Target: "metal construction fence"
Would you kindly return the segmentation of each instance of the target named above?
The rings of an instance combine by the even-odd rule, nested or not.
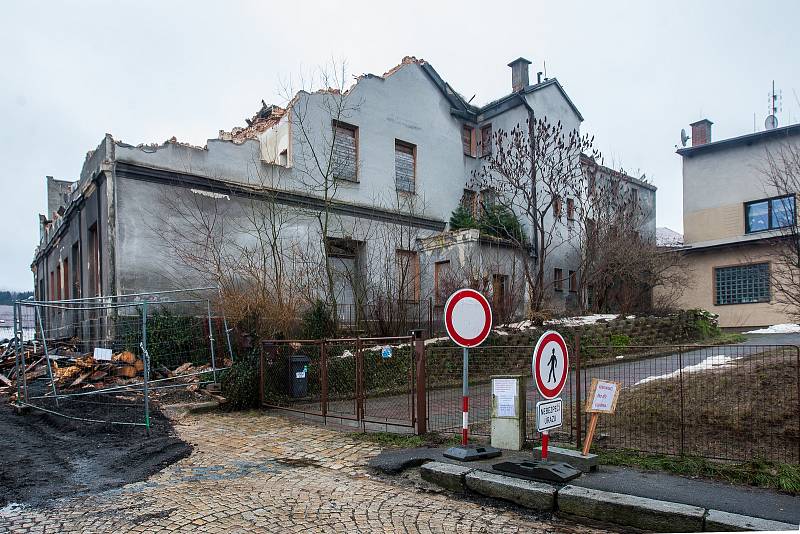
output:
[[[261,401],[263,406],[287,410],[351,426],[383,425],[386,429],[413,429],[415,424],[416,380],[417,352],[414,338],[410,336],[380,338],[358,338],[323,340],[275,340],[265,342],[262,346],[260,371]]]
[[[571,372],[561,396],[564,401],[564,426],[551,432],[551,440],[581,447],[589,419],[583,411],[592,378],[619,382],[621,387],[615,415],[600,415],[594,442],[598,448],[625,449],[646,453],[695,456],[730,461],[763,460],[784,463],[800,464],[800,350],[797,346],[740,344],[733,345],[605,346],[582,346],[577,339],[570,356]],[[426,346],[420,338],[401,338],[266,342],[262,354],[261,377],[263,404],[325,419],[349,420],[364,428],[366,423],[384,423],[389,430],[413,429],[417,432],[459,433],[462,423],[462,348],[453,346]],[[517,346],[486,346],[470,349],[469,369],[470,401],[470,435],[489,436],[491,431],[491,376],[518,374],[526,381],[526,433],[529,440],[538,440],[534,407],[541,398],[530,376],[534,345]],[[382,351],[392,346],[391,357],[383,358]]]
[[[220,372],[232,365],[233,354],[227,322],[222,314],[212,313],[212,288],[144,293],[133,295],[52,301],[18,301],[14,307],[14,340],[17,404],[79,421],[142,426],[149,431],[151,424],[150,410],[152,402],[160,393],[173,388],[216,382]],[[34,335],[25,335],[23,324],[34,324]]]

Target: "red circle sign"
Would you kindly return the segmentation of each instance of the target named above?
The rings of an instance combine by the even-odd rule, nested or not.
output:
[[[554,331],[547,331],[539,338],[534,352],[532,364],[532,373],[540,394],[547,399],[556,398],[562,391],[567,379],[569,363],[567,346],[562,336]]]
[[[472,289],[459,289],[450,296],[446,302],[444,309],[446,330],[451,339],[460,346],[468,348],[478,346],[487,338],[492,326],[492,313],[488,300],[480,293]]]

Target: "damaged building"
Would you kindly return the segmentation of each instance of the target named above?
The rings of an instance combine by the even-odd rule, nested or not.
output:
[[[362,75],[349,90],[300,91],[285,107],[266,105],[242,127],[223,132],[200,148],[171,139],[160,145],[129,145],[107,134],[87,156],[78,181],[47,179],[48,213],[40,217],[41,239],[32,264],[37,299],[58,300],[223,283],[215,269],[236,268],[231,262],[254,262],[266,234],[274,258],[279,256],[285,265],[264,267],[275,271],[264,284],[295,283],[289,290],[310,300],[325,274],[333,277],[340,319],[345,322],[370,314],[366,294],[382,290],[387,297],[393,295],[425,314],[441,303],[453,273],[477,269],[484,286],[509,317],[522,313],[525,290],[517,255],[503,240],[490,239],[473,230],[449,233],[448,220],[459,205],[479,206],[484,195],[493,193],[475,189],[473,177],[492,150],[492,133],[526,123],[530,112],[562,124],[565,132],[579,129],[583,118],[556,78],[529,81],[529,61],[521,58],[511,63],[511,93],[486,105],[474,106],[458,93],[426,61],[408,57],[384,75]],[[550,256],[547,277],[578,271],[565,247]],[[564,309],[570,298],[571,290],[551,280],[553,308]],[[643,192],[655,214],[655,189],[642,183]],[[320,270],[319,257],[328,257],[331,273]],[[510,294],[523,295],[512,302]]]

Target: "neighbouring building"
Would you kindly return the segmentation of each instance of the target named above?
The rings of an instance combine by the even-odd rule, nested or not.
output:
[[[265,105],[245,126],[222,132],[201,148],[172,139],[160,145],[128,145],[108,135],[87,155],[79,179],[71,183],[48,178],[48,214],[40,216],[41,239],[32,264],[37,298],[53,300],[203,285],[216,281],[209,265],[241,260],[270,240],[288,261],[282,275],[296,293],[315,290],[312,269],[324,246],[332,268],[340,317],[344,322],[371,314],[365,295],[379,291],[427,314],[431,305],[438,306],[453,274],[480,265],[482,281],[509,317],[521,312],[524,293],[517,262],[502,241],[481,236],[477,232],[447,233],[448,219],[457,207],[492,193],[473,189],[470,179],[492,149],[492,132],[525,123],[531,112],[564,125],[565,132],[581,129],[582,116],[556,78],[529,81],[529,61],[522,58],[511,62],[511,93],[484,106],[472,105],[443,80],[429,63],[409,56],[382,76],[364,74],[347,90],[300,91],[285,107]],[[548,273],[563,280],[552,280],[554,307],[565,307],[577,269],[565,247],[551,257]],[[646,201],[655,215],[655,188],[640,183]],[[320,239],[320,221],[325,218],[326,239]],[[260,230],[254,227],[254,219],[270,221]],[[394,283],[377,282],[388,276]],[[512,302],[511,293],[523,296]],[[566,229],[561,239],[571,239]]]
[[[800,146],[800,124],[767,130],[716,141],[712,140],[711,121],[704,119],[691,124],[692,146],[676,150],[683,160],[683,253],[691,279],[691,287],[683,293],[678,303],[681,308],[703,308],[719,315],[720,325],[726,327],[749,327],[791,322],[784,306],[780,302],[770,274],[775,269],[775,241],[783,236],[786,228],[796,225],[796,200],[794,194],[782,195],[767,184],[764,172],[767,155],[788,143]]]

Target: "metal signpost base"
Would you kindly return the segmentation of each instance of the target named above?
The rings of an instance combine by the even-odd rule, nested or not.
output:
[[[494,458],[499,456],[503,453],[500,449],[489,446],[465,446],[464,445],[451,447],[443,453],[444,457],[464,462]]]
[[[500,462],[492,466],[495,470],[507,473],[511,475],[526,479],[565,483],[578,477],[581,475],[581,471],[574,468],[568,464],[560,462],[554,462],[542,460],[531,460],[519,462]]]

